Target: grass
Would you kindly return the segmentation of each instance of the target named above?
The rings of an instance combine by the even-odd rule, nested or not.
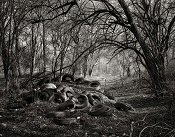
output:
[[[114,96],[117,101],[125,102],[130,104],[134,107],[136,111],[131,113],[121,112],[116,110],[111,103],[105,104],[113,108],[113,116],[107,117],[101,117],[91,116],[84,112],[78,112],[72,115],[72,117],[79,118],[76,124],[64,125],[58,125],[54,123],[52,118],[46,118],[45,111],[54,106],[46,102],[37,102],[27,107],[17,110],[6,110],[6,102],[8,102],[8,97],[3,95],[0,99],[0,123],[0,136],[17,137],[31,137],[35,136],[40,137],[62,137],[60,136],[71,137],[106,137],[168,137],[175,136],[175,112],[172,108],[172,111],[167,111],[168,101],[163,99],[156,99],[151,93],[151,92],[146,84],[139,86],[131,80],[129,80],[121,86],[120,81],[116,82],[111,78],[111,82],[109,78],[107,82],[103,84],[103,88],[109,92]]]

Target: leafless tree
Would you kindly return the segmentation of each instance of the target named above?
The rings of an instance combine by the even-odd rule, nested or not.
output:
[[[148,0],[131,0],[127,1],[123,0],[114,1],[104,0],[98,0],[90,1],[86,0],[81,3],[82,7],[81,11],[84,16],[82,20],[86,23],[93,24],[95,23],[101,26],[105,36],[102,39],[101,43],[111,45],[115,45],[118,53],[124,50],[132,50],[138,55],[139,59],[142,64],[146,69],[150,77],[151,81],[152,88],[153,88],[157,97],[163,90],[168,90],[166,83],[165,70],[164,62],[165,64],[165,56],[168,50],[172,43],[171,44],[174,34],[174,24],[175,20],[174,9],[174,1],[163,0],[154,0],[156,1]],[[127,41],[122,41],[118,34],[127,33]]]

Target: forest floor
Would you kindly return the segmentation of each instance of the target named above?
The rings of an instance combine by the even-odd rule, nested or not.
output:
[[[68,125],[58,125],[51,120],[53,119],[46,118],[42,108],[49,104],[43,103],[39,103],[37,102],[27,107],[21,109],[11,110],[6,110],[5,108],[8,98],[2,94],[0,98],[0,137],[31,137],[63,137],[61,136],[68,137],[175,137],[175,112],[172,108],[170,112],[168,109],[168,99],[155,98],[151,92],[147,84],[143,83],[140,81],[129,79],[125,79],[122,83],[121,80],[116,81],[115,79],[110,77],[106,78],[102,77],[95,77],[90,79],[95,79],[99,80],[103,83],[102,88],[108,91],[114,96],[116,101],[120,101],[125,102],[131,104],[135,108],[135,112],[126,112],[118,111],[110,104],[106,104],[113,109],[113,115],[108,117],[96,116],[91,116],[84,112],[80,112],[74,116],[82,121]],[[141,82],[140,86],[139,82]],[[1,87],[4,85],[0,85]]]

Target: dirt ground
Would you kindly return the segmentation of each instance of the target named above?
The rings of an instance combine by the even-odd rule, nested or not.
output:
[[[169,99],[158,99],[154,97],[149,88],[147,84],[138,85],[139,81],[128,80],[127,82],[121,83],[121,81],[115,81],[114,79],[110,79],[106,80],[102,79],[103,84],[102,88],[114,96],[116,101],[121,102],[125,102],[130,104],[134,107],[135,111],[129,112],[118,111],[112,104],[109,103],[105,104],[112,108],[113,112],[112,116],[91,116],[84,112],[78,112],[72,115],[73,118],[76,118],[76,122],[72,124],[66,125],[60,125],[51,118],[46,118],[44,111],[50,104],[46,102],[37,102],[30,105],[21,109],[7,110],[6,107],[9,98],[2,93],[0,100],[0,136],[5,137],[35,137],[33,136],[40,137],[100,137],[175,137],[175,113],[174,109],[175,105],[169,110]]]

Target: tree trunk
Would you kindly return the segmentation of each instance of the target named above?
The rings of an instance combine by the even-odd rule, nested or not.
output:
[[[151,84],[156,96],[158,97],[161,96],[163,91],[168,89],[166,83],[165,71],[164,62],[164,58],[162,57],[158,58],[157,57],[156,61],[153,59],[148,62],[148,61],[146,62],[148,74],[149,74],[151,80]]]
[[[89,76],[93,76],[92,75],[93,68],[89,68],[89,71],[88,72]]]
[[[51,44],[53,44],[54,50],[54,55],[52,59],[52,68],[53,78],[56,78],[56,75],[57,63],[56,64],[57,60],[56,47],[54,44],[54,42]],[[52,39],[52,41],[53,41],[53,40]]]
[[[77,44],[74,48],[72,60],[73,63],[74,61],[78,55],[78,51],[79,45]],[[74,76],[76,72],[78,69],[78,62],[76,62],[72,65],[71,70],[71,72],[73,76]],[[80,69],[81,69],[81,68],[80,67]],[[80,71],[81,73],[81,70]]]
[[[17,61],[15,57],[12,57],[10,65],[10,76],[9,74],[10,82],[10,89],[15,90],[15,93],[17,93],[20,86],[19,83],[19,78],[18,80],[19,75],[18,70],[18,66]]]
[[[86,77],[87,69],[87,67],[88,55],[86,55],[84,56],[83,65],[83,73],[84,79]]]
[[[155,95],[158,96],[160,92],[160,95],[163,90],[167,90],[165,75],[164,66],[164,57],[165,56],[161,55],[161,52],[157,54],[152,55],[152,53],[150,49],[149,50],[149,46],[145,41],[141,35],[141,34],[138,29],[135,22],[134,22],[132,14],[128,6],[124,0],[118,0],[118,1],[120,5],[124,11],[128,20],[128,21],[130,24],[130,30],[134,35],[139,43],[143,52],[143,59],[145,62],[145,66],[147,70],[151,80],[152,86],[155,92]]]
[[[126,69],[127,75],[127,77],[130,77],[131,75],[130,67],[128,65]]]
[[[175,46],[173,46],[172,49],[172,55],[171,59],[175,59]]]
[[[61,82],[61,77],[63,72],[63,68],[65,55],[65,49],[63,48],[60,55],[60,75],[59,79],[60,77],[59,81]]]
[[[15,30],[16,35],[15,39],[16,37],[15,44],[15,50],[16,60],[19,77],[20,76],[22,75],[20,66],[20,62],[19,51],[19,40],[18,42],[19,36],[18,29]]]
[[[8,90],[9,80],[9,54],[8,56],[9,53],[4,42],[2,42],[2,59],[3,63],[4,75],[6,82],[6,87]]]
[[[31,44],[31,52],[30,50],[31,54],[30,67],[30,74],[31,84],[33,84],[32,81],[33,74],[34,68],[34,64],[35,50],[35,46],[34,33],[34,24],[32,24],[32,28],[30,29],[32,29],[32,33],[31,40],[32,41]]]
[[[43,37],[42,35],[43,41],[43,71],[45,75],[46,69],[46,50],[45,37],[45,27],[44,20],[42,24],[43,26]]]

